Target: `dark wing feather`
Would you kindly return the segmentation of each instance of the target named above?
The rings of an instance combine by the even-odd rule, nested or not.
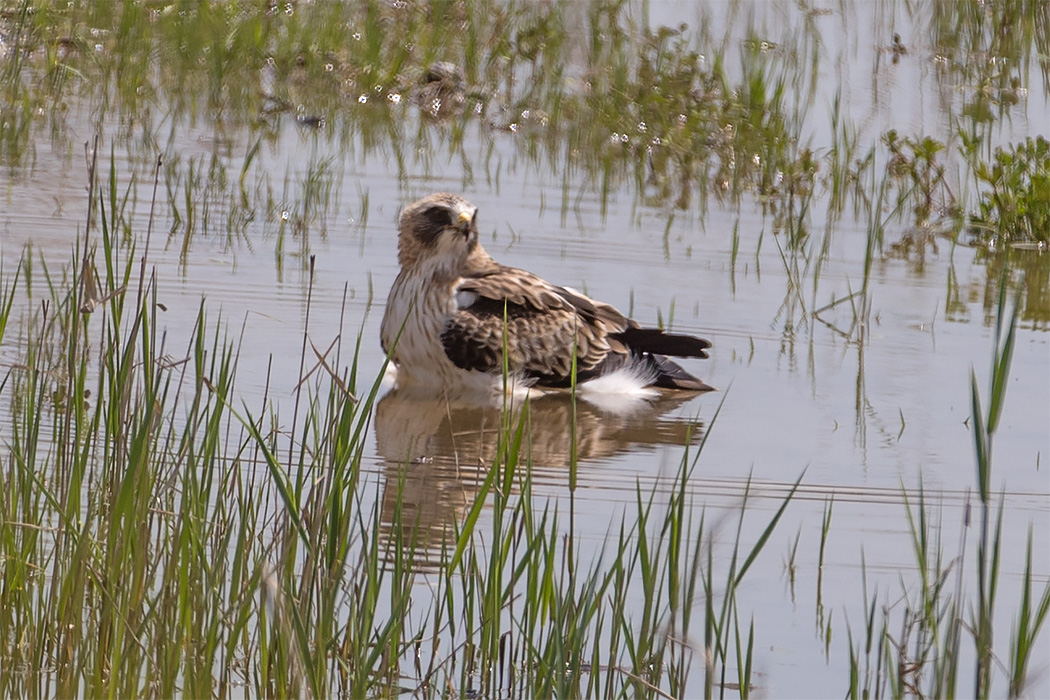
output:
[[[628,366],[650,376],[652,385],[669,388],[701,391],[712,389],[669,359],[667,355],[706,358],[710,342],[692,336],[669,334],[657,329],[642,328],[611,306],[591,299],[571,289],[553,286],[531,273],[491,263],[462,278],[457,287],[458,291],[472,296],[472,303],[458,310],[444,328],[441,338],[446,355],[457,367],[494,374],[502,371],[503,346],[506,342],[509,369],[543,386],[566,387],[572,383],[572,357],[575,350],[577,380],[583,382]]]
[[[658,329],[633,326],[611,336],[637,352],[652,353],[682,357],[708,358],[707,349],[711,347],[711,343],[706,340],[692,336],[676,334],[670,334]]]
[[[476,295],[472,303],[456,312],[443,330],[441,338],[446,353],[451,361],[461,368],[485,372],[502,372],[502,353],[504,341],[504,315],[506,315],[506,339],[509,369],[546,386],[567,386],[571,383],[572,357],[575,349],[578,373],[592,371],[612,353],[607,333],[626,329],[626,320],[611,307],[595,303],[583,296],[548,284],[536,276],[521,270],[495,265],[488,270],[462,279],[457,288],[458,292]],[[618,319],[619,324],[609,328]]]

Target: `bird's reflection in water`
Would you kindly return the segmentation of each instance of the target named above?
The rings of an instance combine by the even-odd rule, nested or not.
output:
[[[418,565],[436,564],[446,539],[472,504],[497,455],[500,433],[507,424],[515,428],[523,412],[520,404],[505,417],[503,408],[464,398],[422,396],[397,387],[379,400],[375,415],[377,450],[384,462],[385,479],[382,508],[383,538],[390,536],[398,519],[405,546],[415,545]],[[577,465],[583,466],[620,454],[666,445],[682,447],[699,439],[703,424],[670,414],[692,396],[661,396],[654,400],[639,400],[611,411],[577,398],[573,417],[573,399],[567,392],[531,398],[527,410],[520,466],[531,463],[534,479],[567,479],[571,459],[573,425],[575,421]],[[400,494],[400,518],[396,516]]]

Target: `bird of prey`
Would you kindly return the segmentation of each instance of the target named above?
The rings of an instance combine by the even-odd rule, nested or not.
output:
[[[399,220],[398,258],[401,268],[389,294],[381,327],[381,345],[397,368],[398,384],[450,390],[498,390],[503,384],[504,368],[517,387],[549,389],[570,387],[575,382],[581,389],[605,379],[605,387],[657,387],[674,390],[707,391],[712,388],[677,364],[667,356],[707,358],[708,340],[642,327],[611,306],[572,289],[551,284],[530,272],[502,265],[487,254],[478,240],[477,207],[458,195],[439,192],[420,199],[404,209]],[[632,381],[608,382],[614,376]]]

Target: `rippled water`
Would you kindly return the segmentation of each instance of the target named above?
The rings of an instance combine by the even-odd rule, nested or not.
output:
[[[735,514],[750,479],[750,538],[755,536],[800,474],[803,483],[778,530],[744,583],[739,607],[756,617],[758,685],[764,695],[841,695],[847,685],[845,627],[839,626],[827,660],[820,625],[830,615],[861,630],[866,605],[860,567],[867,565],[867,587],[891,606],[914,565],[904,501],[923,485],[927,500],[940,509],[946,543],[958,540],[975,483],[969,376],[972,367],[984,392],[992,348],[995,278],[972,250],[941,239],[921,262],[884,255],[873,264],[871,321],[863,342],[856,342],[849,303],[812,316],[810,312],[858,289],[864,276],[867,224],[846,219],[825,233],[823,211],[814,212],[809,231],[830,244],[818,275],[792,272],[807,267],[803,255],[789,251],[758,204],[709,201],[706,210],[649,206],[626,184],[603,196],[597,183],[566,180],[564,161],[538,165],[522,155],[523,138],[514,132],[487,134],[477,122],[468,125],[460,152],[450,157],[437,123],[430,142],[404,148],[411,155],[401,167],[390,146],[300,126],[287,116],[260,154],[270,172],[301,180],[325,158],[324,179],[332,188],[324,214],[304,236],[280,235],[278,222],[254,221],[242,240],[198,234],[185,250],[166,207],[159,207],[152,242],[170,354],[180,357],[201,301],[242,338],[238,390],[247,402],[290,397],[297,382],[309,299],[309,339],[322,352],[342,333],[344,362],[358,332],[362,335],[361,376],[375,377],[383,362],[377,331],[387,291],[397,271],[395,220],[400,206],[434,190],[461,192],[478,206],[483,245],[497,260],[583,290],[647,323],[663,323],[713,341],[712,359],[685,365],[721,391],[698,397],[658,401],[619,412],[583,405],[576,414],[579,466],[575,506],[583,537],[599,542],[641,490],[656,488],[677,469],[685,444],[707,437],[691,486],[697,508]],[[730,25],[736,13],[749,14],[774,37],[785,22],[813,54],[815,93],[807,105],[813,149],[829,146],[829,108],[836,95],[869,139],[888,129],[943,138],[965,84],[953,84],[937,72],[938,56],[924,41],[926,27],[898,4],[860,3],[805,17],[791,4],[732,5],[709,15]],[[390,488],[404,459],[412,460],[404,497],[433,546],[470,503],[492,451],[498,412],[408,397],[390,390],[378,404],[367,468]],[[1019,328],[1005,408],[995,447],[994,489],[1002,489],[1006,515],[1000,610],[1013,610],[1023,568],[1025,531],[1030,527],[1041,538],[1033,556],[1037,583],[1044,586],[1050,566],[1045,536],[1050,529],[1050,343],[1046,309],[1032,308]],[[85,179],[80,150],[40,138],[33,169],[1,171],[0,249],[5,270],[13,268],[26,243],[53,266],[64,265],[83,225]],[[531,451],[538,494],[567,500],[571,404],[553,396],[531,406]],[[248,130],[201,123],[176,130],[170,153],[208,159],[222,141],[233,173],[254,140]],[[1048,99],[1033,70],[1027,98],[1010,111],[995,139],[1003,143],[1047,130]],[[117,151],[116,173],[139,172],[135,228],[145,230],[149,195],[142,163]],[[692,3],[650,3],[653,24],[692,23]],[[834,513],[819,593],[817,559],[823,509],[834,498]],[[81,144],[92,136],[86,107],[71,117],[68,143]],[[909,53],[896,65],[886,49],[899,31]],[[1035,267],[1034,294],[1045,290],[1046,255]],[[1048,675],[1035,675],[1034,696],[1048,692]],[[785,564],[798,537],[793,583]],[[1036,659],[1048,658],[1045,634]],[[906,232],[890,226],[887,242]]]

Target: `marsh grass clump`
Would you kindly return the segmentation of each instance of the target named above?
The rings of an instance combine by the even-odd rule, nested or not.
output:
[[[865,574],[864,591],[867,613],[864,623],[864,646],[855,645],[850,628],[850,668],[848,698],[894,696],[953,697],[961,693],[980,698],[991,697],[997,669],[1006,677],[1008,697],[1023,697],[1030,681],[1029,672],[1036,640],[1050,615],[1050,583],[1038,591],[1038,578],[1033,576],[1032,535],[1029,527],[1018,608],[1014,614],[1008,646],[996,641],[1003,625],[997,624],[996,602],[1002,576],[1000,562],[1004,544],[1004,489],[997,494],[992,486],[993,444],[1005,400],[1019,308],[1008,309],[1005,280],[999,290],[988,395],[982,402],[975,371],[971,373],[971,425],[974,443],[976,503],[966,503],[958,552],[951,557],[945,553],[943,517],[928,504],[921,481],[916,502],[903,492],[918,579],[914,586],[906,586],[897,605],[881,604],[878,590],[869,594]],[[971,536],[975,539],[971,573],[967,575]],[[964,672],[972,670],[972,691],[966,691]],[[963,658],[973,658],[973,664],[962,663]],[[976,581],[976,593],[969,587]],[[972,651],[963,648],[972,642]]]
[[[810,149],[804,149],[795,157],[779,162],[780,169],[771,182],[763,188],[762,205],[769,209],[773,216],[773,229],[775,233],[785,233],[787,242],[786,247],[794,251],[804,244],[809,234],[808,221],[812,199],[818,186],[818,174],[821,164]]]
[[[890,130],[882,137],[889,157],[885,170],[896,190],[896,202],[895,211],[902,216],[907,211],[912,215],[908,218],[917,228],[927,225],[936,214],[949,210],[955,205],[955,196],[945,177],[945,167],[938,156],[945,151],[946,145],[928,136],[922,138],[900,137],[895,130]]]
[[[791,70],[797,59],[779,52],[773,44],[753,36],[739,46],[743,74],[736,78],[729,73],[725,46],[699,42],[682,28],[641,29],[640,36],[633,38],[616,21],[593,19],[591,31],[603,38],[602,43],[591,40],[595,47],[586,76],[588,89],[582,96],[566,95],[564,103],[571,106],[577,122],[566,134],[573,154],[601,153],[604,164],[599,171],[603,188],[611,187],[610,177],[621,170],[632,177],[648,201],[687,209],[695,199],[705,203],[708,194],[738,202],[744,193],[766,194],[775,188],[779,170],[787,168],[797,139],[798,122],[791,114]],[[634,47],[634,54],[614,47]],[[617,41],[604,43],[612,34]]]
[[[607,193],[632,180],[650,201],[685,207],[709,192],[738,201],[743,192],[773,192],[780,171],[793,161],[801,111],[793,96],[800,57],[784,46],[755,35],[736,45],[698,38],[684,25],[677,28],[639,26],[623,3],[598,1],[585,6],[559,5],[549,8],[474,0],[444,3],[277,4],[263,9],[251,3],[47,3],[2,17],[0,24],[16,43],[2,76],[8,98],[1,142],[9,145],[6,163],[32,165],[27,136],[50,125],[53,138],[62,140],[70,110],[87,105],[96,130],[118,121],[135,161],[173,139],[179,130],[213,122],[222,125],[213,138],[221,144],[233,128],[251,130],[251,141],[275,138],[284,119],[321,133],[321,140],[369,150],[391,142],[398,163],[412,157],[411,133],[422,146],[440,140],[456,155],[466,138],[518,139],[531,160],[567,158],[569,167]],[[202,163],[181,182],[188,189],[193,178],[212,179],[214,164]],[[202,224],[183,210],[178,221],[190,232]],[[735,48],[743,71],[738,77],[727,65]],[[179,155],[164,147],[170,161]]]
[[[704,209],[709,198],[737,207],[750,195],[795,248],[807,239],[811,216],[827,215],[828,230],[851,204],[856,217],[904,223],[906,246],[932,229],[959,229],[956,201],[970,198],[949,182],[957,137],[965,142],[963,157],[976,171],[972,186],[980,192],[977,229],[1005,229],[1030,241],[1045,240],[1045,174],[1038,140],[999,152],[987,167],[976,158],[992,137],[981,121],[958,119],[946,141],[886,131],[880,149],[863,150],[837,96],[832,106],[831,142],[805,137],[822,50],[810,25],[770,36],[750,19],[717,37],[706,24],[649,27],[625,3],[601,1],[546,7],[479,0],[389,3],[279,3],[263,8],[251,3],[23,3],[0,18],[0,25],[12,46],[0,74],[6,98],[0,123],[0,163],[32,166],[34,135],[44,132],[67,153],[73,118],[87,113],[95,130],[116,129],[134,167],[150,168],[158,150],[165,156],[168,206],[183,245],[207,233],[247,242],[254,221],[277,239],[279,261],[289,249],[306,261],[313,231],[324,233],[326,216],[338,203],[339,163],[381,151],[403,175],[420,163],[426,168],[439,150],[462,162],[465,183],[481,177],[498,184],[502,169],[513,165],[493,156],[513,140],[518,158],[565,172],[566,207],[573,187],[598,191],[604,201],[626,185],[648,206]],[[946,64],[954,81],[1027,81],[1019,69],[1046,32],[1039,14],[1024,6],[1015,13],[997,2],[982,8],[961,4],[931,9],[940,42],[954,48]],[[308,173],[270,173],[258,151],[274,144],[291,123],[314,152]],[[173,146],[182,130],[210,125],[215,148],[210,156],[186,157]],[[874,206],[873,164],[885,156],[890,216]],[[477,163],[464,146],[474,140],[490,156]],[[967,50],[1011,60],[965,60]],[[240,130],[249,146],[229,152]]]
[[[979,144],[971,138],[963,138],[957,150],[966,163],[975,184],[976,212],[967,216],[960,206],[946,175],[947,144],[930,137],[902,137],[893,129],[882,136],[888,157],[880,189],[883,197],[891,197],[892,205],[885,220],[898,220],[906,225],[901,237],[891,244],[890,256],[924,258],[927,247],[937,251],[937,236],[957,240],[957,232],[970,230],[970,242],[981,247],[980,260],[1007,250],[1032,249],[1038,253],[1044,250],[1050,235],[1050,143],[1040,135],[1006,147],[996,147],[989,160],[979,156]],[[990,280],[999,277],[999,273],[989,267]]]
[[[1039,3],[987,2],[961,2],[948,4],[934,3],[930,6],[931,42],[941,60],[936,63],[938,72],[945,73],[949,83],[958,87],[948,99],[959,104],[959,110],[970,124],[982,128],[1009,117],[1010,113],[1027,94],[1027,86],[1034,73],[1040,75],[1044,91],[1050,89],[1050,71],[1046,70],[1045,49],[1050,43],[1050,25],[1047,21],[1045,7]],[[1038,70],[1032,71],[1033,64],[1038,65]]]

